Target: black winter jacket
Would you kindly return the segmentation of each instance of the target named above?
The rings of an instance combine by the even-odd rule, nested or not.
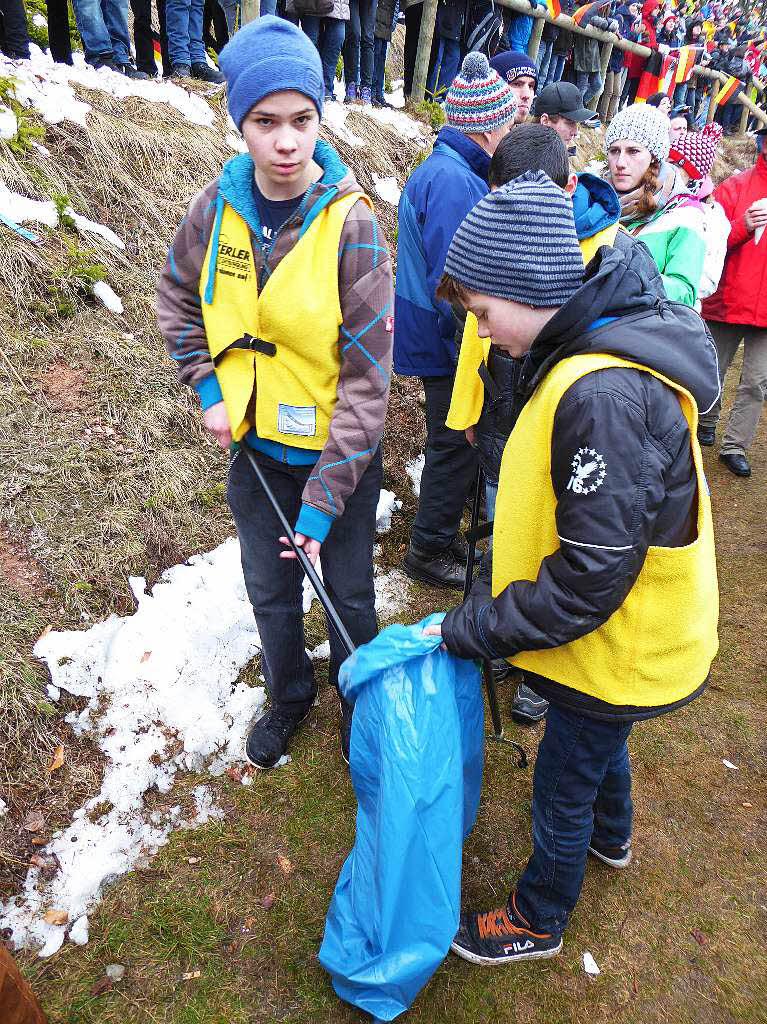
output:
[[[620,607],[640,573],[649,545],[681,546],[694,539],[697,488],[688,426],[675,393],[655,377],[634,369],[608,368],[585,375],[564,394],[555,416],[551,443],[552,483],[557,499],[556,521],[562,546],[543,561],[536,582],[514,581],[493,599],[485,582],[478,584],[466,601],[448,613],[441,628],[447,649],[461,657],[495,658],[563,645],[598,628]],[[647,288],[644,255],[637,247],[618,249],[604,246],[586,268],[583,285],[544,328],[524,360],[519,385],[522,408],[546,373],[560,360],[580,353],[605,352],[651,367],[692,392],[701,413],[709,409],[720,394],[716,352],[707,327],[695,311]],[[571,688],[526,672],[526,682],[547,699],[595,717],[631,720],[654,716],[672,708],[617,708],[579,692],[577,679]],[[585,446],[599,450],[610,469],[595,503],[587,507],[568,489],[573,451]],[[608,325],[589,329],[601,317],[615,317]]]

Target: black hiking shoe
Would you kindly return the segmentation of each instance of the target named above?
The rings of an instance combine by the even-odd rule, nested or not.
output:
[[[340,722],[340,746],[342,759],[347,767],[349,767],[350,748],[353,714],[354,707],[341,697],[340,702],[341,721]]]
[[[169,79],[173,81],[177,81],[191,78],[192,74],[190,65],[178,64],[174,64],[171,68],[169,76]]]
[[[452,542],[449,549],[459,563],[465,566],[468,555],[468,545],[462,538],[457,536]],[[474,558],[475,564],[481,560],[483,553],[480,549],[476,548]]]
[[[517,910],[513,892],[507,905],[485,913],[462,914],[459,929],[451,945],[451,950],[460,957],[472,963],[486,965],[495,965],[537,958],[547,958],[555,955],[562,949],[562,938],[546,933],[538,933],[531,930],[529,923]]]
[[[542,720],[545,716],[549,706],[547,701],[539,696],[524,683],[520,683],[512,701],[512,719],[519,724],[533,724]]]
[[[107,55],[105,56],[97,56],[94,60],[92,66],[95,70],[106,68],[122,74],[122,68],[111,56]]]
[[[196,79],[217,84],[222,84],[225,80],[225,76],[219,71],[203,62],[196,62],[191,64],[191,76]]]
[[[730,471],[737,476],[747,478],[751,476],[751,469],[749,461],[744,454],[735,452],[719,453],[719,459]]]
[[[700,445],[709,447],[715,445],[715,427],[709,426],[699,425],[697,429],[697,438]]]
[[[150,76],[146,72],[140,71],[131,63],[119,64],[119,68],[122,74],[131,79],[138,80],[149,80]]]
[[[615,868],[625,868],[630,864],[633,855],[631,845],[631,840],[620,846],[608,846],[601,843],[593,835],[588,848],[590,853],[604,863]]]
[[[286,752],[288,742],[298,727],[307,717],[311,708],[311,704],[306,710],[297,712],[288,711],[283,708],[271,709],[255,723],[251,730],[246,743],[246,756],[249,762],[259,769],[271,769]]]
[[[450,548],[436,554],[423,551],[411,542],[404,557],[403,566],[404,572],[412,579],[434,586],[453,589],[462,590],[465,582],[465,565],[460,564]]]

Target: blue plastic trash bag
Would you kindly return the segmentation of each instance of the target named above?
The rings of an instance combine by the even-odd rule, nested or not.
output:
[[[339,684],[345,698],[355,705],[350,753],[350,772],[358,803],[355,845],[342,868],[331,903],[318,959],[331,976],[334,989],[341,998],[386,1022],[405,1012],[447,954],[459,924],[463,840],[474,824],[480,798],[484,737],[484,712],[480,672],[474,662],[459,659],[440,648],[440,637],[422,635],[423,627],[444,618],[434,614],[415,626],[390,625],[371,642],[357,649],[341,666]]]

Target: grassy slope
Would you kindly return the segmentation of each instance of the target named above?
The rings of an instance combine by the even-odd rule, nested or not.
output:
[[[45,700],[43,674],[29,652],[43,627],[78,626],[81,616],[130,611],[127,574],[155,576],[167,565],[217,542],[231,530],[222,494],[224,462],[201,434],[193,405],[176,388],[151,319],[151,277],[186,198],[208,177],[225,152],[214,136],[137,105],[128,127],[122,112],[95,96],[97,131],[49,127],[45,142],[55,155],[52,166],[0,152],[0,171],[32,196],[67,190],[77,208],[112,225],[130,244],[125,259],[95,245],[93,257],[128,303],[122,321],[93,306],[63,269],[70,259],[65,232],[48,236],[40,255],[3,234],[0,316],[5,341],[1,361],[0,447],[5,466],[0,544],[0,599],[11,615],[1,638],[5,781],[0,788],[12,811],[0,824],[0,880],[13,892],[34,849],[19,824],[28,809],[42,808],[52,831],[98,786],[101,761],[85,740],[75,742],[61,722],[73,699],[54,707]],[[492,973],[449,958],[410,1012],[413,1022],[509,1020],[725,1023],[767,1020],[765,853],[765,709],[761,696],[765,665],[767,440],[763,428],[752,451],[755,474],[747,483],[731,477],[706,453],[717,523],[722,594],[722,648],[708,693],[680,714],[637,727],[632,740],[636,780],[636,862],[623,874],[592,864],[560,958],[541,964]],[[244,787],[227,779],[209,780],[227,811],[226,820],[176,835],[147,868],[117,882],[91,920],[91,942],[84,948],[67,945],[49,961],[21,959],[53,1022],[208,1024],[356,1021],[361,1016],[338,1002],[315,959],[330,893],[354,834],[354,798],[337,752],[335,700],[325,688],[317,713],[295,744],[293,763]],[[508,748],[489,746],[481,814],[465,851],[464,893],[467,903],[484,907],[501,900],[529,853],[529,775],[514,768]],[[387,484],[407,499],[384,543],[384,563],[398,562],[414,510],[402,466],[422,446],[422,417],[411,384],[396,381],[387,430]],[[403,177],[413,153],[371,134],[377,171]],[[452,596],[415,588],[405,619],[444,607]],[[110,961],[126,964],[127,976],[114,990],[95,997],[90,990]],[[66,743],[67,764],[51,777],[44,770],[57,743]],[[592,951],[603,974],[588,980],[579,961],[584,948]],[[532,756],[538,733],[513,730]],[[201,778],[192,775],[179,784],[189,793]],[[309,633],[319,641],[321,629],[314,612]],[[738,773],[723,768],[722,757],[740,766]],[[353,155],[365,185],[368,171]]]

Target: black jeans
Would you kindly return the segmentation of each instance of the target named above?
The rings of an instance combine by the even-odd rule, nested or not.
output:
[[[427,435],[424,470],[422,474],[418,509],[411,537],[413,543],[427,552],[436,554],[448,548],[459,531],[465,502],[471,490],[477,471],[477,455],[466,439],[465,434],[446,427],[445,422],[449,408],[453,384],[453,376],[421,377],[426,397],[426,423]]]
[[[283,560],[278,557],[284,547],[278,542],[283,530],[245,455],[238,451],[231,464],[228,481],[228,498],[239,536],[245,584],[259,630],[262,647],[262,667],[272,705],[298,712],[311,706],[317,691],[312,664],[306,653],[302,605],[303,572],[297,560]],[[355,646],[368,642],[377,634],[373,572],[373,551],[376,511],[383,475],[380,447],[347,502],[343,514],[333,525],[321,548],[320,559],[325,587]],[[288,521],[293,525],[298,517],[304,485],[314,466],[288,466],[256,451],[255,456]],[[330,625],[330,682],[337,687],[338,669],[348,654]]]
[[[49,47],[54,61],[60,63],[71,65],[72,61],[71,41],[69,31],[69,16],[67,0],[47,0],[48,30]]]
[[[0,49],[10,58],[28,58],[30,54],[26,15],[23,0],[0,0]]]
[[[133,31],[136,56],[136,68],[154,77],[157,71],[154,47],[154,40],[152,26],[152,0],[130,0],[134,21]],[[160,30],[162,65],[163,75],[169,75],[171,66],[168,54],[165,14],[165,0],[156,0]]]

